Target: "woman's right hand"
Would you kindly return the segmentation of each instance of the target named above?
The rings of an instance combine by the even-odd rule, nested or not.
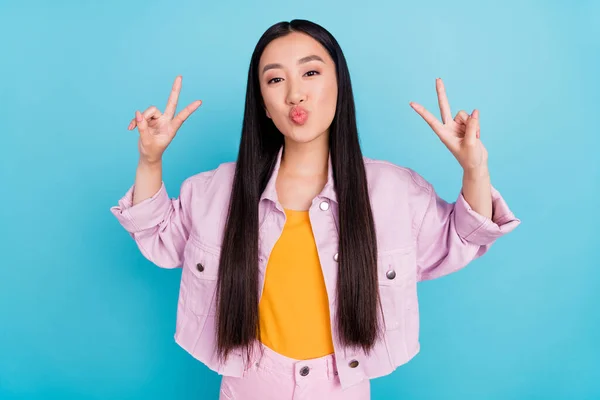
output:
[[[164,113],[162,113],[154,106],[149,107],[142,113],[136,110],[135,117],[129,125],[128,130],[132,130],[137,126],[140,135],[138,145],[140,156],[140,160],[147,163],[155,163],[161,160],[164,152],[174,137],[177,131],[190,115],[202,104],[202,100],[196,100],[174,116],[177,106],[178,99],[181,88],[182,76],[177,76],[173,85]]]

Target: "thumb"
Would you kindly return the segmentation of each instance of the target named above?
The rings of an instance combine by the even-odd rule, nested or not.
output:
[[[474,110],[467,120],[466,125],[465,137],[465,141],[467,145],[475,145],[477,138],[477,132],[479,129],[479,114],[478,110]]]
[[[148,125],[146,120],[141,113],[140,113],[137,109],[135,114],[138,130],[141,136],[142,135],[146,135],[147,133]]]

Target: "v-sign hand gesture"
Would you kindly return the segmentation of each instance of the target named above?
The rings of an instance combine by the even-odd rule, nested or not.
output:
[[[488,154],[480,139],[479,112],[475,109],[471,115],[462,110],[452,119],[452,115],[443,82],[439,77],[436,81],[436,87],[442,122],[438,120],[428,111],[422,106],[413,102],[409,103],[414,110],[428,123],[441,140],[452,153],[463,168],[464,171],[472,171],[483,167],[487,167]]]
[[[202,100],[196,100],[175,115],[177,105],[182,83],[182,76],[177,76],[173,85],[164,113],[161,113],[155,106],[151,106],[142,113],[136,111],[135,117],[128,126],[128,130],[132,130],[137,126],[140,134],[138,145],[140,156],[145,162],[154,163],[160,161],[164,152],[174,137],[177,131],[190,115],[202,104]]]

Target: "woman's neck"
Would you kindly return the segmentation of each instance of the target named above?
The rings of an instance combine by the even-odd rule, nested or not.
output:
[[[310,142],[304,143],[294,142],[286,138],[284,146],[284,152],[280,166],[280,173],[290,176],[305,178],[327,176],[328,172],[329,148],[328,135],[324,134]]]

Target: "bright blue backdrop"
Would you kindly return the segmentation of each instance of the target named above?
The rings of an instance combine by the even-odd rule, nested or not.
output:
[[[514,232],[500,239],[487,255],[456,274],[420,285],[422,351],[417,357],[388,376],[372,381],[372,399],[600,399],[600,315],[599,186],[600,170],[598,118],[600,7],[595,1],[503,1],[494,5],[473,1],[214,2],[198,1],[1,1],[0,10],[1,215],[0,322],[0,399],[217,399],[220,377],[178,347],[173,339],[180,270],[161,270],[145,259],[108,210],[133,182],[137,157],[137,133],[125,130],[135,110],[155,105],[163,109],[176,74],[184,75],[180,106],[199,98],[205,102],[182,128],[164,157],[164,179],[172,198],[186,177],[235,159],[239,140],[249,57],[259,37],[273,22],[305,17],[323,25],[335,35],[344,50],[352,75],[364,154],[414,168],[433,184],[444,198],[454,201],[461,187],[461,167],[408,102],[419,101],[438,115],[434,78],[443,77],[453,111],[481,109],[481,137],[489,151],[492,181],[523,223]]]

